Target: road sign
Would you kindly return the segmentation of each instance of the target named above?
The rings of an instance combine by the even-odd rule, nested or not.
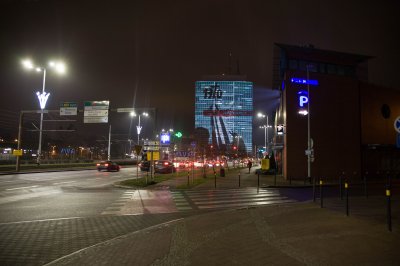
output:
[[[143,150],[146,151],[158,151],[160,149],[160,145],[159,141],[145,140],[144,141],[144,145]]]
[[[103,110],[99,109],[101,110],[84,110],[84,116],[89,117],[97,117],[108,116],[109,111],[107,110]]]
[[[18,156],[22,156],[22,149],[18,150],[13,150],[13,155]]]
[[[152,161],[159,160],[160,158],[160,153],[157,151],[158,152],[154,151],[154,152],[152,151],[151,153],[147,153],[147,160],[149,161],[154,160]]]
[[[397,132],[400,133],[400,116],[399,116],[395,119],[394,123],[394,127]]]
[[[73,115],[77,115],[78,105],[76,102],[62,102],[60,105],[60,116],[66,116]]]
[[[135,109],[133,108],[117,108],[117,112],[135,112]]]
[[[140,145],[135,145],[135,149],[136,155],[139,155],[140,154],[142,150],[142,146]]]
[[[161,148],[158,146],[145,146],[142,148],[146,151],[157,151]]]
[[[84,117],[84,123],[108,123],[108,117]]]
[[[159,145],[159,141],[156,141],[144,140],[144,145],[147,146],[158,146]]]
[[[169,145],[170,143],[170,134],[169,132],[165,132],[160,134],[161,144],[165,145]]]
[[[110,101],[85,101],[84,106],[84,123],[108,123],[109,102]]]

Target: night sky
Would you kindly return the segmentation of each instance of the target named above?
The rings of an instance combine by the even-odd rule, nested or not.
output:
[[[398,65],[400,61],[399,1],[350,1],[346,0],[328,1],[310,0],[296,1],[238,0],[120,1],[44,1],[24,0],[17,1],[1,0],[0,34],[0,88],[1,92],[0,123],[0,136],[16,136],[19,110],[39,110],[35,93],[42,86],[42,76],[35,72],[27,72],[21,66],[20,61],[28,56],[37,63],[44,65],[51,59],[63,59],[68,67],[68,74],[62,78],[48,71],[46,91],[52,92],[46,108],[57,109],[61,101],[78,101],[81,108],[84,100],[110,100],[112,108],[122,107],[157,108],[157,130],[170,127],[185,132],[192,132],[194,125],[194,82],[204,75],[228,73],[229,53],[232,53],[232,68],[235,72],[237,60],[241,74],[245,74],[255,87],[255,109],[269,113],[277,95],[268,93],[272,84],[272,52],[274,42],[296,45],[313,44],[316,48],[374,56],[369,65],[369,82],[397,89]],[[118,131],[127,131],[128,118],[120,115],[112,120]],[[257,128],[255,135],[256,142],[263,143],[264,131]]]

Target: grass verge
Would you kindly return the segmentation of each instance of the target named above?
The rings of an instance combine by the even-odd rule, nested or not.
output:
[[[156,184],[176,177],[181,177],[186,175],[186,173],[184,172],[176,172],[178,173],[164,174],[156,174],[153,179],[154,180],[150,180],[150,177],[143,177],[135,179],[130,179],[119,182],[116,183],[119,185],[126,186],[134,188],[138,187],[141,188]]]

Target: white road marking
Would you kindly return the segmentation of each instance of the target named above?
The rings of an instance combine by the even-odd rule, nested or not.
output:
[[[64,181],[66,182],[61,182],[53,183],[53,185],[64,184],[78,182],[76,181]]]
[[[22,189],[35,188],[39,186],[36,185],[34,186],[20,187],[7,189],[5,189],[9,191],[14,190]]]

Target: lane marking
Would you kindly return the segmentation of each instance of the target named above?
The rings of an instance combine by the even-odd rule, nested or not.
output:
[[[34,186],[20,187],[15,188],[5,189],[8,191],[21,189],[34,188],[39,187],[36,185]]]
[[[53,183],[53,185],[64,184],[78,182],[76,181],[64,181],[66,182],[61,182]]]

